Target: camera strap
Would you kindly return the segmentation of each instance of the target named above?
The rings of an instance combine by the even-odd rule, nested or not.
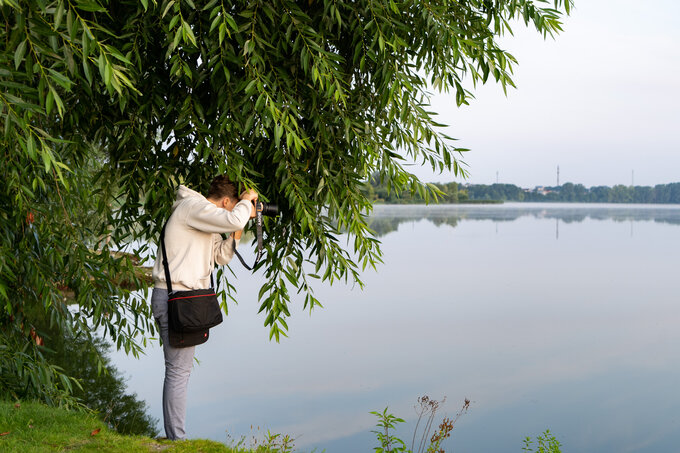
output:
[[[236,249],[236,242],[234,239],[233,246],[233,251],[240,261],[245,268],[252,271],[256,267],[260,260],[262,256],[263,250],[263,225],[262,204],[256,204],[256,223],[257,245],[257,253],[255,261],[252,267],[247,265],[242,257]]]

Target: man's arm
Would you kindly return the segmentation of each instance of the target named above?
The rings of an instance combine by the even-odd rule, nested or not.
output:
[[[239,241],[234,237],[234,233],[224,240],[223,241],[219,235],[214,235],[213,248],[213,253],[214,259],[216,264],[221,265],[225,265],[229,263],[233,257],[235,245],[237,246]]]
[[[188,226],[197,230],[209,233],[229,233],[241,230],[244,228],[251,216],[253,208],[252,202],[248,200],[240,200],[231,211],[217,207],[211,203],[197,203],[190,211],[187,216],[186,223]]]

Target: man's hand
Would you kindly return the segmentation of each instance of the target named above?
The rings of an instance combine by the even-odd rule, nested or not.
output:
[[[242,200],[246,200],[251,201],[252,206],[251,211],[250,217],[251,219],[256,217],[256,213],[255,204],[258,198],[258,195],[254,190],[250,189],[241,193],[240,198]]]
[[[239,198],[243,200],[243,199],[248,200],[252,202],[256,201],[258,199],[258,195],[254,190],[250,189],[247,190],[243,192],[242,192]]]

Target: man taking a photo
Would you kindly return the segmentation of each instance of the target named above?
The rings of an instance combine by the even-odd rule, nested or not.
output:
[[[173,291],[202,289],[209,288],[214,265],[225,265],[231,260],[246,223],[256,215],[254,203],[259,196],[252,190],[245,191],[238,196],[236,186],[225,176],[218,176],[212,182],[206,197],[180,184],[177,196],[165,228],[165,244]],[[165,359],[165,374],[163,390],[163,414],[166,437],[171,440],[182,440],[186,438],[185,425],[187,386],[193,363],[195,346],[177,348],[170,345],[169,337],[168,292],[162,260],[162,252],[159,248],[152,274],[154,283],[151,301],[153,314],[159,328]],[[227,240],[222,239],[221,233],[231,233]]]

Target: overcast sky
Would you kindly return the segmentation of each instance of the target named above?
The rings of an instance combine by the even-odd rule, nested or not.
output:
[[[556,167],[560,167],[560,183],[569,182],[580,183],[587,186],[627,184],[647,185],[680,181],[680,2],[676,0],[576,0],[576,7],[565,21],[563,33],[554,40],[545,40],[533,29],[514,26],[515,36],[504,40],[504,45],[519,61],[514,77],[517,87],[505,97],[500,87],[490,82],[476,90],[469,106],[455,108],[455,98],[447,95],[435,95],[431,101],[442,122],[452,126],[446,132],[459,140],[458,146],[472,149],[464,156],[470,175],[468,183],[491,184],[497,181],[527,187],[556,184]],[[408,169],[426,181],[437,182],[460,180],[447,173],[437,174],[424,167],[415,166]]]

